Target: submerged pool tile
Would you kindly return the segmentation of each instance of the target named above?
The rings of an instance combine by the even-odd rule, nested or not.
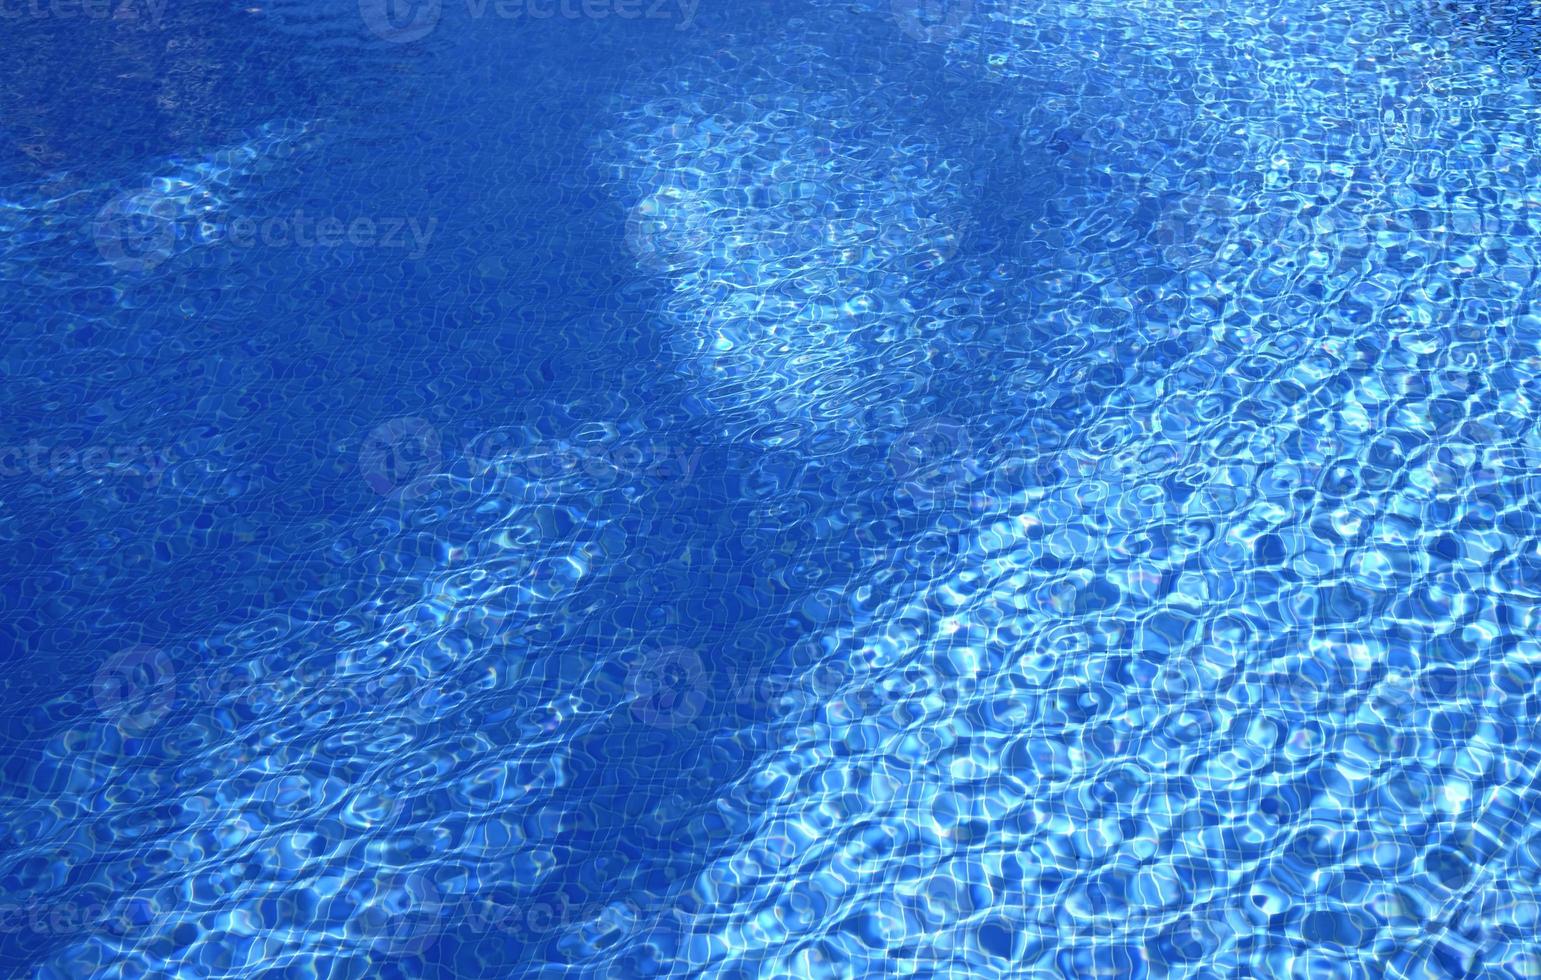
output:
[[[1541,843],[1535,825],[1538,398],[1541,326],[1534,313],[1535,14],[1519,4],[1465,10],[1290,0],[921,4],[883,1],[702,9],[692,18],[508,17],[445,4],[425,31],[382,37],[352,4],[254,9],[237,25],[202,7],[167,14],[172,53],[207,26],[209,52],[292,65],[284,84],[181,61],[151,96],[124,67],[17,119],[29,137],[0,191],[0,286],[20,311],[6,340],[0,640],[16,653],[0,683],[0,973],[46,977],[865,977],[1536,976]],[[419,246],[295,241],[301,214],[434,231]],[[123,147],[48,132],[61,112],[98,131],[116,104]],[[276,232],[243,247],[222,233],[243,217]],[[18,25],[24,51],[57,51],[40,22]],[[235,86],[251,112],[187,86]]]

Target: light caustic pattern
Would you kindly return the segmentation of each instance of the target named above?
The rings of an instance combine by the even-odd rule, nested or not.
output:
[[[1029,414],[963,423],[1016,440],[987,439],[944,488],[962,522],[950,567],[882,605],[864,599],[908,554],[877,562],[847,589],[846,621],[786,656],[809,680],[782,701],[775,749],[717,801],[726,825],[748,827],[675,895],[671,913],[591,965],[595,974],[647,964],[673,975],[1417,976],[1536,975],[1541,836],[1534,824],[1540,559],[1532,501],[1540,468],[1541,322],[1534,310],[1537,100],[1522,66],[1469,25],[1378,5],[1045,4],[979,5],[946,54],[1023,102],[1024,140],[1080,140],[1085,164],[1111,178],[1046,209],[1035,234],[1058,247],[1036,309],[1063,337],[1015,379],[1045,393]],[[672,311],[696,292],[687,267],[666,312],[675,323],[711,322],[722,310]],[[1002,491],[1008,468],[1034,485]]]
[[[873,94],[862,104],[835,90],[817,48],[791,48],[776,65],[744,63],[725,55],[701,59],[700,81],[663,96],[620,107],[614,127],[597,150],[627,200],[627,243],[642,268],[664,280],[669,294],[662,311],[670,341],[687,370],[699,378],[702,399],[728,436],[784,445],[850,414],[852,403],[884,379],[880,358],[922,345],[926,336],[911,288],[956,253],[969,221],[951,162],[916,128],[890,118],[896,109]]]
[[[295,120],[276,120],[259,126],[250,139],[203,153],[165,160],[151,175],[117,194],[112,186],[80,186],[69,174],[61,174],[41,187],[10,188],[10,202],[0,202],[0,271],[27,271],[29,287],[59,288],[67,283],[60,276],[113,283],[117,277],[146,275],[175,255],[220,237],[241,194],[265,173],[285,167],[315,144],[318,123]],[[101,261],[86,268],[73,261],[42,262],[48,255],[65,256],[83,239],[92,242]],[[93,218],[85,227],[69,219],[83,204],[96,210]]]
[[[6,847],[0,870],[9,909],[74,923],[36,974],[43,977],[240,977],[265,969],[295,969],[317,977],[420,973],[445,929],[506,927],[558,862],[553,840],[562,823],[566,764],[576,737],[646,693],[630,685],[620,658],[636,659],[640,638],[618,636],[618,648],[576,644],[573,635],[603,612],[603,580],[629,551],[621,519],[659,485],[599,479],[592,468],[526,479],[521,459],[502,454],[484,460],[450,461],[407,498],[383,503],[369,528],[355,528],[336,543],[343,566],[334,585],[186,651],[126,650],[103,665],[92,687],[92,711],[62,726],[25,765],[28,796],[3,800]],[[573,912],[561,925],[595,941],[629,926],[632,912],[619,905]],[[45,717],[69,718],[66,698],[42,709]]]
[[[1537,108],[1523,60],[1473,18],[1380,5],[979,3],[938,31],[906,29],[897,3],[831,4],[655,79],[631,79],[599,148],[634,255],[659,293],[656,318],[725,444],[802,462],[761,481],[766,499],[791,512],[798,480],[821,498],[817,532],[758,521],[810,548],[797,561],[841,570],[822,602],[830,612],[767,667],[782,678],[741,743],[763,752],[682,806],[671,876],[616,872],[637,903],[592,910],[529,973],[623,976],[1536,976],[1541,844],[1535,826],[1537,525],[1539,322],[1533,309]],[[442,975],[448,935],[568,871],[559,838],[584,804],[565,777],[585,735],[654,690],[628,669],[656,637],[613,613],[657,599],[658,564],[640,552],[671,517],[696,532],[649,487],[444,454],[420,486],[384,478],[369,525],[341,529],[325,576],[303,600],[185,650],[126,649],[102,666],[88,702],[62,697],[23,719],[34,738],[7,763],[0,892],[56,931],[37,971],[47,976]],[[199,164],[167,164],[116,213],[201,226],[287,145],[280,136]],[[43,254],[79,240],[46,195],[2,218]],[[943,80],[989,96],[989,126],[967,119],[920,118]],[[40,263],[28,273],[127,281],[99,240],[90,263]],[[215,497],[213,470],[197,461],[171,467],[165,486]],[[853,75],[852,36],[880,45],[881,75]],[[730,724],[728,711],[683,701],[702,726]],[[631,804],[658,809],[639,777]]]

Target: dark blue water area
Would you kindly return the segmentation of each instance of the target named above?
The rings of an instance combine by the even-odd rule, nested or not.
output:
[[[1521,5],[1230,3],[492,3],[133,3],[106,8],[9,5],[0,74],[0,548],[0,972],[39,977],[1533,976],[1541,972],[1537,774],[1541,322],[1533,306],[1540,171],[1533,10]]]

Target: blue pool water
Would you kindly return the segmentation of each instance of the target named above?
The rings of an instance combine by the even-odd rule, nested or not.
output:
[[[944,0],[419,0],[116,0],[107,4],[14,0],[0,57],[0,649],[0,975],[47,977],[1541,977],[1541,931],[1541,510],[1541,8],[1509,0]]]

